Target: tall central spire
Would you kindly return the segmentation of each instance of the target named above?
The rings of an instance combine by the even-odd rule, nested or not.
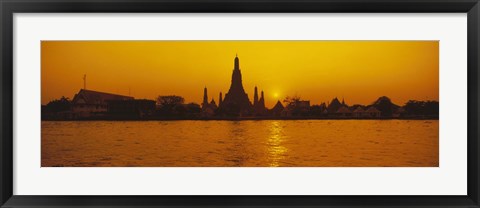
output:
[[[240,70],[239,65],[239,60],[238,55],[237,53],[235,58],[234,65],[234,70]]]
[[[225,109],[228,111],[236,111],[237,113],[248,112],[252,110],[252,105],[249,100],[247,95],[243,87],[242,80],[242,76],[240,68],[239,59],[237,54],[234,60],[234,67],[231,81],[231,85],[227,94],[225,94],[225,97],[222,103],[222,107],[231,109]]]
[[[238,56],[236,56],[234,60],[234,67],[232,75],[232,79],[231,86],[229,92],[232,91],[238,92],[241,93],[245,93],[242,82],[242,77],[240,69],[239,60]]]

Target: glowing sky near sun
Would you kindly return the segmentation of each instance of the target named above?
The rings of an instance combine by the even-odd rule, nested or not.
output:
[[[184,97],[186,101],[200,103],[203,98],[203,88],[207,86],[210,100],[213,97],[217,103],[220,90],[225,94],[229,88],[235,53],[239,55],[244,87],[252,101],[254,87],[265,91],[266,107],[271,107],[278,101],[289,95],[297,95],[313,104],[330,101],[333,97],[344,98],[347,104],[369,104],[382,95],[390,97],[395,104],[403,104],[411,99],[422,100],[439,100],[439,41],[433,41],[44,41],[41,43],[42,105],[62,96],[72,98],[83,86],[83,75],[87,73],[87,89],[133,96],[137,98],[155,99],[159,95],[179,95]]]

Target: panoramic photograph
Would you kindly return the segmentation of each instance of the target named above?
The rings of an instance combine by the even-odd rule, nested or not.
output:
[[[273,41],[264,40],[254,41],[237,40],[219,41],[41,41],[41,167],[357,167],[439,167],[439,41],[350,41],[295,40]]]

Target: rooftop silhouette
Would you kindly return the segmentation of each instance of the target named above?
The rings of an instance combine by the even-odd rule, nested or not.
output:
[[[229,89],[225,96],[219,91],[218,105],[213,98],[209,101],[207,85],[203,90],[203,101],[200,105],[193,103],[184,104],[185,98],[175,95],[159,96],[156,101],[141,99],[136,99],[132,97],[84,89],[85,85],[74,97],[72,101],[64,97],[59,100],[55,100],[46,105],[42,112],[43,118],[64,119],[156,119],[204,119],[255,118],[262,119],[266,118],[289,119],[295,118],[300,119],[310,118],[319,119],[338,119],[345,118],[349,119],[384,118],[438,119],[439,109],[438,101],[410,101],[403,106],[395,105],[387,96],[382,96],[369,105],[355,105],[349,106],[343,97],[341,102],[336,96],[328,103],[324,103],[311,105],[310,100],[304,100],[299,97],[286,97],[283,104],[279,99],[270,110],[265,107],[264,91],[259,94],[257,86],[254,87],[253,101],[250,100],[243,86],[239,55],[236,55],[234,59],[234,65]]]

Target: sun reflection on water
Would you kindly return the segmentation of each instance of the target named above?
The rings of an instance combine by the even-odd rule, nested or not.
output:
[[[285,136],[283,132],[283,128],[279,122],[274,120],[271,124],[270,129],[270,136],[267,143],[268,143],[268,150],[270,161],[270,167],[278,167],[283,159],[285,159],[285,156],[288,150],[283,144],[284,140],[285,140]]]
[[[126,121],[118,122],[96,121],[69,122],[61,121],[42,121],[42,167],[217,167],[378,167],[439,167],[439,122],[419,120],[263,120],[259,121]]]

